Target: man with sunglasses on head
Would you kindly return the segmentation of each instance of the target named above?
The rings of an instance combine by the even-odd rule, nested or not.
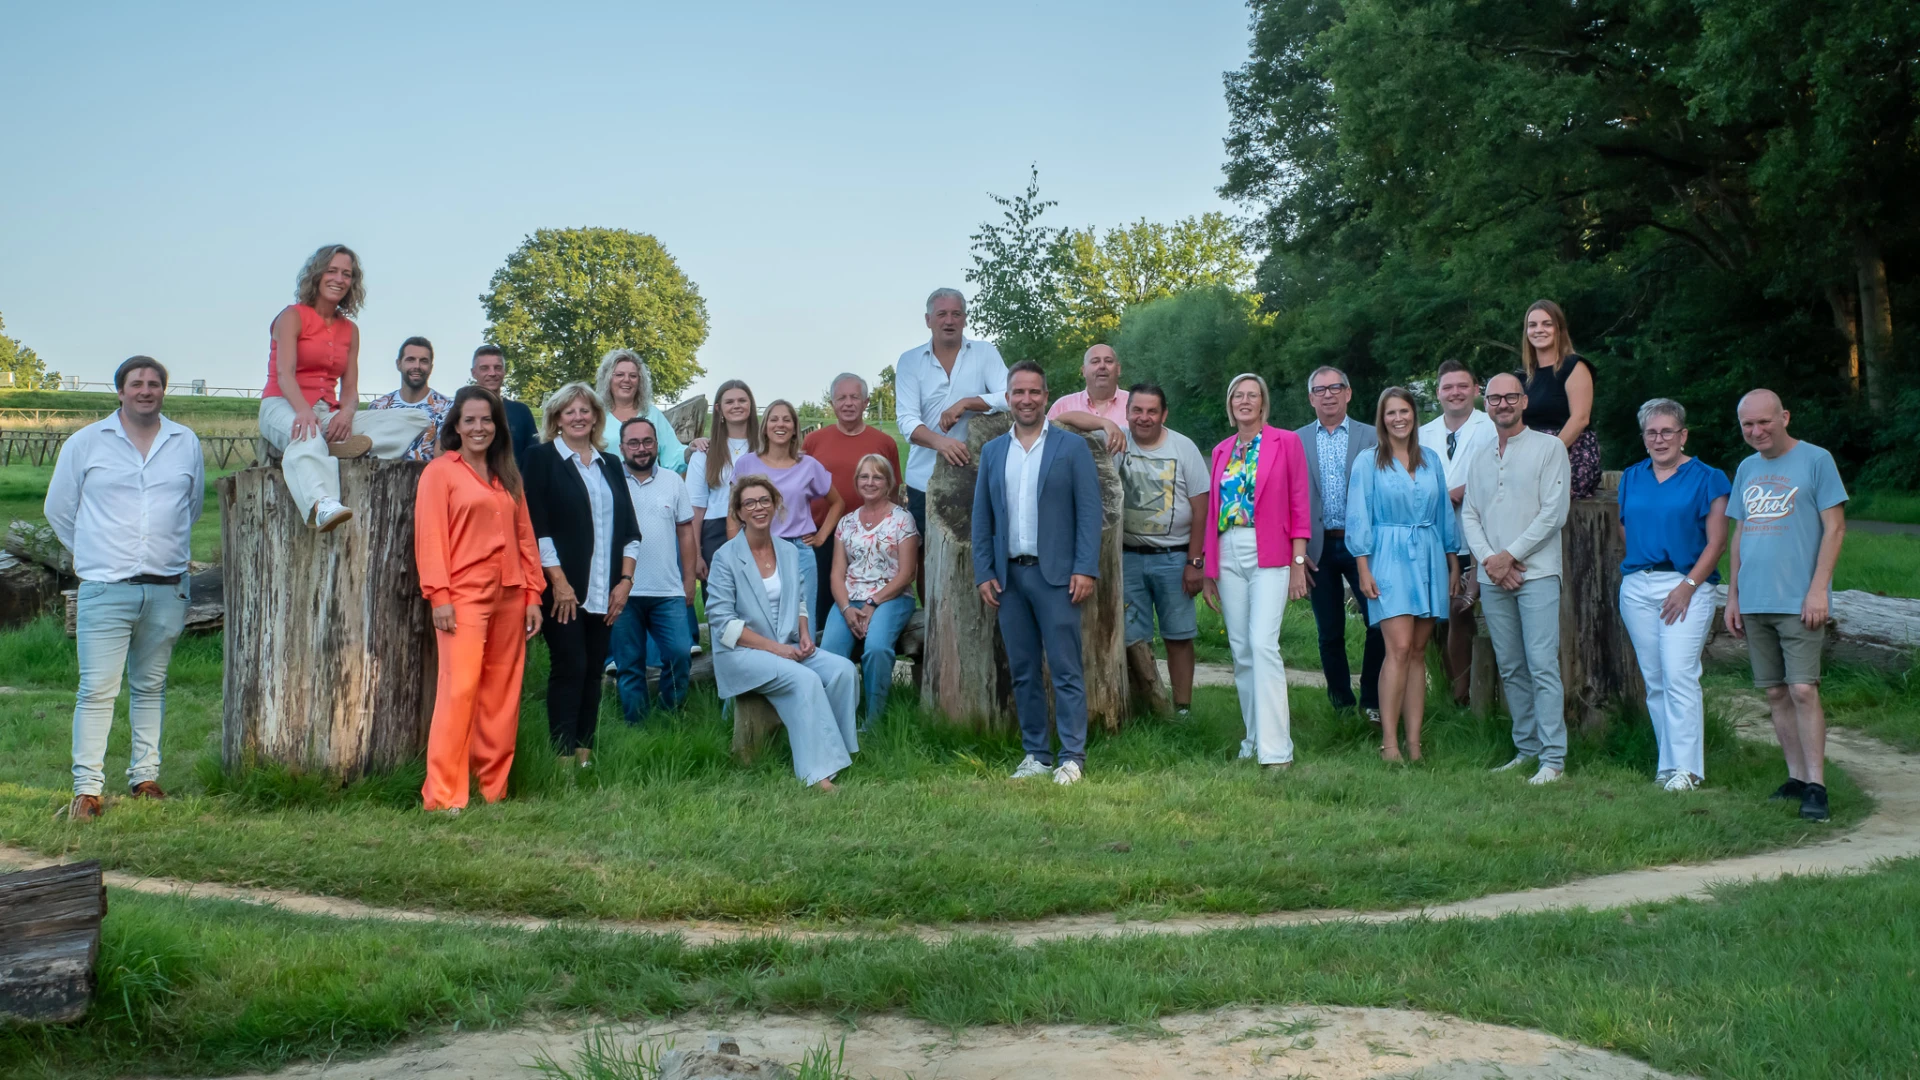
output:
[[[1443,412],[1420,427],[1418,436],[1423,451],[1439,459],[1456,522],[1455,537],[1463,537],[1459,508],[1464,498],[1467,466],[1473,455],[1494,436],[1494,426],[1486,413],[1474,406],[1481,390],[1472,371],[1460,361],[1449,359],[1438,367],[1436,393]],[[1478,598],[1477,578],[1472,573],[1472,554],[1461,552],[1462,594],[1450,598],[1450,618],[1437,623],[1435,633],[1455,704],[1468,703],[1472,647],[1475,631],[1474,601]]]
[[[1345,636],[1347,613],[1343,582],[1352,595],[1366,628],[1358,704],[1372,722],[1380,723],[1378,683],[1385,652],[1380,628],[1367,622],[1366,605],[1360,600],[1358,564],[1345,545],[1348,482],[1353,462],[1363,453],[1374,449],[1378,440],[1372,424],[1354,424],[1347,412],[1352,393],[1347,375],[1335,367],[1317,368],[1308,380],[1309,398],[1317,419],[1295,431],[1305,451],[1310,481],[1310,536],[1306,553],[1309,598],[1316,622],[1320,656],[1329,699],[1337,710],[1355,707]]]

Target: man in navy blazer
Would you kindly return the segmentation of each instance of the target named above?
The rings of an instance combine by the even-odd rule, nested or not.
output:
[[[1011,778],[1021,780],[1051,772],[1057,784],[1077,783],[1084,768],[1088,714],[1083,678],[1080,604],[1091,595],[1097,575],[1103,510],[1094,460],[1082,435],[1046,422],[1047,386],[1040,366],[1025,360],[1009,369],[1006,397],[1015,427],[982,447],[972,515],[972,548],[977,585],[983,601],[995,609],[1006,649],[1025,756]],[[1058,767],[1048,734],[1046,691],[1040,679],[1043,652],[1052,675],[1058,748]]]
[[[1316,621],[1320,656],[1329,699],[1338,710],[1356,706],[1346,648],[1346,605],[1342,585],[1350,589],[1365,629],[1358,705],[1373,723],[1380,723],[1378,681],[1384,658],[1384,642],[1380,628],[1368,620],[1366,604],[1359,590],[1358,563],[1345,546],[1347,488],[1355,459],[1376,448],[1377,438],[1373,425],[1355,422],[1347,413],[1352,391],[1345,372],[1323,365],[1309,377],[1309,397],[1317,419],[1296,431],[1305,452],[1310,480],[1310,537],[1306,553],[1311,605]]]

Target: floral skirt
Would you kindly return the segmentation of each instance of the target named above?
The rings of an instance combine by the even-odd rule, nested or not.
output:
[[[1570,498],[1576,500],[1592,498],[1597,491],[1601,480],[1601,468],[1600,449],[1596,433],[1590,428],[1577,437],[1568,451],[1570,463]],[[1543,433],[1558,436],[1558,429],[1540,428]]]

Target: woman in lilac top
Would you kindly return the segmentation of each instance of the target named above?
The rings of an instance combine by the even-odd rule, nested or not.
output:
[[[768,405],[761,420],[758,445],[754,451],[740,456],[733,464],[734,481],[753,475],[766,476],[782,494],[783,513],[773,526],[773,535],[802,547],[802,597],[817,597],[817,567],[815,549],[832,541],[836,525],[845,511],[845,500],[834,488],[830,474],[818,460],[801,452],[797,412],[787,400],[775,400]],[[825,497],[828,501],[824,522],[813,521],[811,500]],[[728,520],[729,538],[739,530],[738,521]],[[819,613],[814,613],[813,625],[820,625]]]

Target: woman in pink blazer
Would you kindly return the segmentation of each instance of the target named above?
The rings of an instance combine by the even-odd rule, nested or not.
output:
[[[1209,520],[1194,527],[1205,527],[1205,591],[1208,603],[1222,613],[1227,628],[1245,733],[1239,755],[1274,770],[1293,762],[1286,679],[1278,642],[1287,601],[1305,597],[1309,587],[1305,553],[1310,532],[1308,475],[1303,447],[1297,435],[1268,425],[1269,399],[1267,383],[1255,373],[1236,375],[1228,388],[1227,411],[1237,433],[1213,448]]]

